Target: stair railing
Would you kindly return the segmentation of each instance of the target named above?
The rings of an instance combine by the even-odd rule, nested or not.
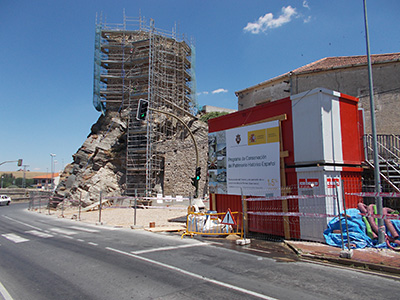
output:
[[[398,192],[400,192],[399,186],[398,188],[395,183],[393,183],[389,175],[389,166],[390,170],[394,170],[398,174],[400,175],[400,170],[399,172],[400,167],[398,163],[399,157],[392,151],[380,142],[377,141],[378,147],[378,157],[379,161],[385,164],[386,168],[387,176],[380,169],[380,175],[392,188]],[[371,158],[373,153],[373,149],[371,145],[372,143],[372,135],[365,135],[365,146],[366,160],[367,164],[374,168],[375,168]],[[390,161],[386,158],[390,156],[391,160]],[[383,140],[387,141],[386,139]]]
[[[381,172],[380,171],[380,175],[383,180],[387,183],[398,193],[400,193],[400,188],[395,185],[388,177]],[[374,169],[375,167],[373,163],[369,161],[366,161],[366,162],[370,167]]]
[[[377,137],[378,153],[381,157],[385,157],[385,160],[390,160],[396,163],[397,167],[400,160],[400,151],[396,144],[400,144],[400,138],[395,135],[378,135]],[[366,160],[371,161],[373,156],[373,150],[371,146],[372,144],[372,135],[368,134],[364,136],[365,156]]]

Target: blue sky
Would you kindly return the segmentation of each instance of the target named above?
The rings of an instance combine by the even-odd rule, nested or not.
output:
[[[157,28],[169,30],[176,26],[178,32],[194,40],[196,48],[196,70],[198,101],[200,105],[211,105],[237,109],[237,99],[234,92],[261,82],[322,58],[332,56],[364,55],[366,51],[362,0],[311,0],[307,1],[259,0],[175,0],[86,1],[0,0],[0,93],[1,109],[0,162],[22,158],[30,171],[50,171],[51,159],[50,152],[56,154],[56,170],[73,161],[72,156],[83,143],[100,114],[92,107],[94,43],[94,35],[96,15],[101,13],[108,23],[123,23],[123,9],[128,17],[144,16],[148,22],[152,17]],[[367,0],[370,37],[372,53],[383,53],[400,52],[400,0]],[[17,167],[15,163],[0,165],[0,171],[15,171]]]

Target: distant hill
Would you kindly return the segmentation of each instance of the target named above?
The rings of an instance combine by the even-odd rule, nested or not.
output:
[[[46,174],[50,174],[52,173],[40,172],[34,172],[29,171],[25,172],[25,178],[27,179],[31,179],[37,176],[46,175]],[[0,171],[0,176],[3,174],[14,174],[12,175],[16,178],[23,178],[24,176],[24,172],[22,171]]]

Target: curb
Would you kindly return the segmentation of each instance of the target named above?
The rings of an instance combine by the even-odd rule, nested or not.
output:
[[[359,268],[365,270],[377,271],[387,273],[393,275],[400,276],[400,268],[393,267],[384,265],[380,265],[372,263],[358,261],[356,260],[337,257],[327,256],[315,255],[306,253],[302,253],[302,251],[298,249],[294,246],[284,240],[284,243],[298,255],[302,259],[310,261],[311,260],[316,260],[322,262],[328,262],[343,265],[347,267],[355,268]]]
[[[319,256],[308,254],[297,254],[302,258],[303,258],[307,260],[311,260],[326,261],[354,268],[361,268],[365,270],[377,271],[381,272],[390,273],[388,274],[396,275],[400,277],[400,269],[398,268],[370,263],[357,261],[349,259],[338,258],[332,257]]]

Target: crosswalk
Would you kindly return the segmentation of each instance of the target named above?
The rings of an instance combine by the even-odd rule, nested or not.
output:
[[[2,234],[3,237],[15,243],[20,243],[29,241],[29,239],[27,239],[16,234],[12,233],[7,233],[9,234]]]
[[[12,233],[4,233],[0,236],[16,244],[27,242],[31,240],[30,236],[46,239],[48,238],[52,238],[57,235],[60,235],[66,237],[70,237],[79,233],[79,232],[94,233],[99,232],[99,230],[89,228],[74,226],[72,226],[69,228],[53,227],[46,230],[35,229],[26,231],[24,231],[24,234],[18,233],[20,234]]]

